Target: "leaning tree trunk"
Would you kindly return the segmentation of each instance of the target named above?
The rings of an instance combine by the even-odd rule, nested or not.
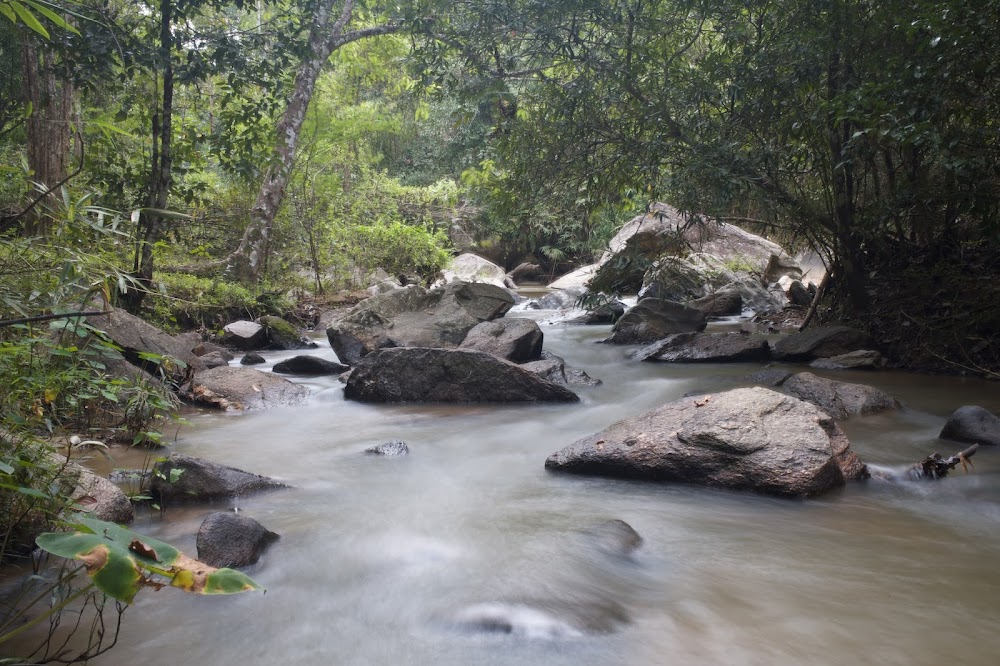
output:
[[[344,32],[353,14],[354,0],[345,0],[339,18],[332,20],[332,10],[336,0],[323,0],[315,13],[310,31],[308,55],[299,67],[292,95],[276,130],[277,139],[255,203],[251,210],[249,223],[239,246],[226,260],[226,275],[245,283],[256,283],[264,266],[272,227],[290,177],[301,130],[316,83],[323,66],[334,51],[344,45],[364,38],[399,32],[404,25],[395,22]]]
[[[26,121],[27,139],[27,158],[33,181],[49,192],[41,202],[42,206],[53,208],[57,202],[58,192],[53,191],[66,180],[73,128],[73,110],[75,90],[71,82],[57,75],[57,59],[55,53],[32,36],[24,40],[22,53],[24,97],[31,107],[31,113]],[[23,227],[24,235],[48,235],[52,226],[52,216],[45,213],[44,207],[35,207]]]

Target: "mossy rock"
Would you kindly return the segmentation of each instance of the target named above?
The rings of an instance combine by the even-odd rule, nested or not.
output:
[[[266,329],[269,345],[272,348],[289,350],[311,348],[316,346],[308,341],[303,338],[298,328],[289,322],[279,317],[266,315],[259,318],[258,323]]]

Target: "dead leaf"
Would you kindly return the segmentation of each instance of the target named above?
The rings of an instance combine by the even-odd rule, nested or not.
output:
[[[133,539],[128,548],[132,552],[155,561],[160,561],[154,549],[145,544],[138,539]]]

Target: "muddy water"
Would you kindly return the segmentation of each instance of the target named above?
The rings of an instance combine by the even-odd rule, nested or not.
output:
[[[607,329],[546,327],[546,347],[605,383],[580,392],[582,403],[568,406],[374,406],[345,402],[336,379],[309,381],[314,395],[307,406],[241,416],[194,414],[173,448],[279,478],[295,488],[141,519],[136,528],[194,552],[194,534],[207,512],[236,506],[282,536],[252,573],[269,591],[229,598],[188,598],[172,590],[144,593],[126,615],[120,645],[97,664],[210,664],[620,665],[665,664],[995,664],[1000,654],[1000,451],[978,453],[975,472],[935,484],[855,484],[816,501],[790,501],[699,488],[552,475],[543,470],[545,456],[578,438],[692,391],[714,391],[742,385],[754,365],[692,366],[642,364],[624,360],[626,349],[594,344]],[[1000,386],[973,380],[878,373],[841,376],[882,386],[902,399],[907,407],[898,413],[855,419],[844,426],[864,460],[889,466],[916,461],[936,448],[949,454],[960,447],[935,441],[945,416],[962,403],[1000,409]],[[631,558],[604,552],[584,532],[597,522],[625,519],[645,540]],[[398,437],[411,445],[407,458],[362,456],[363,448]]]

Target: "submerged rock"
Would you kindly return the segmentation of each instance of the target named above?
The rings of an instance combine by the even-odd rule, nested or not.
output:
[[[254,352],[250,352],[241,357],[240,364],[245,366],[250,365],[262,364],[266,362],[263,356]]]
[[[403,440],[392,440],[382,444],[365,449],[365,454],[391,457],[408,455],[409,451],[408,445]]]
[[[867,469],[850,449],[846,437],[830,416],[810,403],[765,388],[757,387],[681,399],[636,417],[621,421],[600,432],[570,445],[546,459],[545,468],[556,471],[667,482],[693,483],[783,496],[812,497],[844,484],[846,480],[867,477]]]
[[[820,377],[808,372],[802,372],[794,375],[783,382],[781,386],[784,391],[801,399],[816,405],[835,418],[842,419],[850,416],[872,414],[899,408],[900,404],[895,398],[877,388],[862,384],[841,382]]]
[[[978,406],[964,406],[957,409],[949,418],[939,435],[940,438],[963,442],[970,442],[991,445],[1000,445],[1000,418],[985,408]]]
[[[239,496],[254,492],[288,487],[286,485],[273,479],[191,456],[175,453],[155,464],[151,487],[151,494],[162,503],[173,501],[202,501]]]
[[[544,350],[539,360],[521,364],[520,367],[533,373],[548,381],[561,385],[570,386],[597,386],[601,384],[601,380],[590,377],[584,370],[570,368],[566,368],[564,359]]]
[[[255,564],[269,545],[279,539],[279,535],[266,529],[257,521],[244,514],[232,512],[216,512],[211,514],[204,520],[197,533],[196,542],[198,559],[208,565],[219,568],[228,567],[232,568],[249,566]]]
[[[446,622],[461,631],[492,634],[509,634],[528,639],[553,639],[575,637],[590,634],[603,634],[612,632],[629,621],[628,613],[622,605],[612,600],[598,599],[555,600],[527,599],[518,601],[497,601],[472,604],[453,613]]]
[[[630,556],[642,545],[643,539],[632,526],[620,519],[611,519],[599,523],[588,528],[583,535],[601,551],[607,554],[617,556]]]
[[[396,348],[379,350],[364,357],[352,371],[345,388],[345,398],[368,402],[574,402],[580,399],[566,388],[544,380],[519,366],[484,352],[458,349]]]

